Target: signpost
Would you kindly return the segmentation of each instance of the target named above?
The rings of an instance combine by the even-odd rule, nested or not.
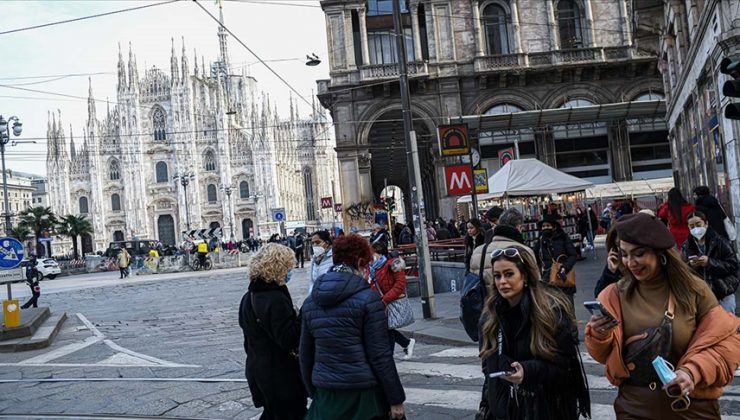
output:
[[[14,238],[6,237],[0,239],[0,282],[6,283],[7,289],[7,298],[3,303],[4,323],[6,327],[16,327],[20,325],[20,310],[19,301],[12,299],[11,283],[22,279],[22,268],[19,267],[24,258],[25,252],[22,244]]]
[[[279,222],[280,229],[280,233],[281,235],[285,235],[284,227],[284,223],[286,218],[286,213],[284,208],[275,208],[271,209],[273,221],[278,222]]]
[[[471,166],[467,164],[463,164],[461,165],[457,165],[445,166],[445,178],[448,195],[465,195],[473,193],[473,179]]]

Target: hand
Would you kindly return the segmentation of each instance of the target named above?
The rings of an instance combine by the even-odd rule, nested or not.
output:
[[[681,369],[675,370],[676,378],[664,386],[663,389],[670,389],[669,393],[674,396],[683,395],[687,396],[693,391],[695,386],[693,381],[690,375],[685,371]],[[675,387],[678,387],[680,392],[673,392],[675,389]]]
[[[609,317],[593,315],[590,319],[587,325],[591,325],[591,335],[600,340],[607,338],[611,334],[611,330],[618,325],[618,321],[609,318]]]
[[[521,364],[517,362],[513,362],[510,366],[516,371],[513,375],[505,376],[501,377],[501,378],[514,384],[519,385],[522,383],[524,375],[524,370]]]
[[[694,260],[694,265],[701,267],[706,267],[708,264],[708,257],[706,256],[702,256],[697,258]]]
[[[607,260],[607,264],[608,270],[612,272],[612,273],[616,273],[618,269],[619,259],[619,255],[617,251],[615,250],[610,250],[608,254]]]
[[[404,418],[405,414],[405,410],[403,404],[396,404],[398,405],[393,405],[391,406],[391,410],[390,417],[393,419],[400,419]]]

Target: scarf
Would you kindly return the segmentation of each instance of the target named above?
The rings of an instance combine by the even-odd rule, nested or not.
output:
[[[379,270],[385,264],[387,260],[386,256],[381,255],[379,258],[370,265],[370,277],[371,281],[375,281],[375,275],[378,269]]]

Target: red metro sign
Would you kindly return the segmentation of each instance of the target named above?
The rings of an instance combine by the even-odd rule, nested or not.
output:
[[[473,181],[472,170],[469,164],[465,164],[461,165],[445,166],[445,179],[448,195],[465,195],[473,193]]]

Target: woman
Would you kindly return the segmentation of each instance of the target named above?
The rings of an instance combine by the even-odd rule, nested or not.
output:
[[[117,257],[117,264],[119,268],[120,272],[120,279],[123,279],[124,277],[128,277],[129,273],[128,268],[131,258],[130,254],[128,253],[125,247],[122,247]]]
[[[576,221],[577,231],[581,237],[581,248],[585,248],[584,241],[588,241],[589,245],[592,241],[589,238],[588,234],[589,230],[589,223],[588,216],[580,207],[576,207]]]
[[[573,270],[577,259],[577,252],[569,236],[562,228],[559,219],[553,215],[547,215],[540,223],[541,236],[535,245],[533,249],[537,258],[537,262],[541,270],[543,281],[550,282],[550,274],[554,261],[560,262],[560,269],[557,275],[559,280],[564,282],[568,273]],[[573,305],[573,297],[576,292],[576,287],[559,287],[569,297],[571,304],[571,308]],[[551,283],[555,286],[559,286],[559,283]]]
[[[432,222],[428,221],[426,223],[426,233],[428,241],[433,241],[437,240],[437,233]]]
[[[703,212],[695,211],[689,215],[688,226],[691,235],[683,245],[682,252],[684,259],[707,283],[723,309],[734,315],[736,306],[735,293],[738,283],[737,271],[738,267],[737,258],[729,242],[710,228],[707,217]]]
[[[512,246],[508,248],[494,250],[491,255],[494,284],[491,294],[486,303],[483,318],[481,356],[487,380],[485,394],[488,410],[487,419],[528,420],[541,420],[556,419],[561,420],[578,419],[580,414],[590,415],[589,395],[572,330],[576,325],[567,301],[561,293],[542,285],[537,263],[531,254],[522,246]],[[491,374],[504,371],[513,372],[491,379]]]
[[[294,253],[289,247],[270,242],[252,257],[249,268],[249,284],[247,293],[242,297],[239,313],[239,323],[244,333],[244,347],[247,354],[245,372],[251,394],[255,407],[265,407],[260,419],[288,420],[293,419],[302,419],[306,412],[307,396],[301,378],[297,354],[300,336],[300,319],[294,309],[291,297],[286,285],[295,262]]]
[[[616,233],[616,229],[612,228],[607,234],[605,242],[605,247],[608,251],[606,263],[601,276],[597,282],[594,292],[594,297],[598,297],[602,290],[606,288],[609,284],[615,283],[621,279],[622,274],[619,270],[619,244],[618,237]]]
[[[402,258],[394,258],[389,255],[387,244],[381,242],[372,245],[374,253],[373,261],[369,267],[369,277],[373,290],[380,294],[382,301],[386,307],[392,302],[405,296],[406,292],[406,287],[405,264]],[[388,329],[391,352],[394,350],[395,344],[399,344],[403,348],[404,354],[404,360],[410,359],[413,355],[413,351],[415,344],[415,340],[407,338],[400,332],[394,329]]]
[[[466,272],[470,270],[470,262],[474,250],[485,243],[485,233],[481,221],[476,218],[471,218],[466,224],[467,234],[465,238],[465,264]]]
[[[311,239],[313,257],[311,261],[311,270],[308,288],[308,295],[310,295],[316,280],[322,275],[329,271],[329,269],[333,266],[332,255],[332,239],[330,233],[325,230],[320,230],[312,234]]]
[[[599,300],[612,317],[592,316],[585,329],[585,343],[593,359],[606,364],[606,377],[620,390],[614,404],[617,419],[720,419],[718,398],[722,395],[723,387],[730,382],[740,361],[740,335],[735,332],[740,326],[740,321],[720,308],[708,285],[692,273],[675,247],[675,239],[659,219],[639,213],[623,217],[615,224],[621,250],[620,267],[624,277],[600,293]],[[675,379],[663,386],[652,364],[658,355],[675,366]]]
[[[681,247],[688,238],[689,232],[686,222],[688,215],[695,210],[694,206],[686,201],[678,188],[674,187],[669,190],[668,195],[668,199],[658,210],[658,218],[668,220],[668,226],[671,234],[673,235],[676,247]]]
[[[305,419],[338,420],[359,420],[381,418],[401,418],[405,415],[403,403],[405,396],[388,343],[387,323],[384,305],[377,292],[372,291],[363,277],[363,272],[372,259],[372,251],[366,239],[356,234],[349,234],[335,239],[333,246],[333,260],[335,264],[328,272],[317,279],[311,294],[304,303],[302,310],[303,321],[300,344],[300,362],[304,382],[313,401]]]

